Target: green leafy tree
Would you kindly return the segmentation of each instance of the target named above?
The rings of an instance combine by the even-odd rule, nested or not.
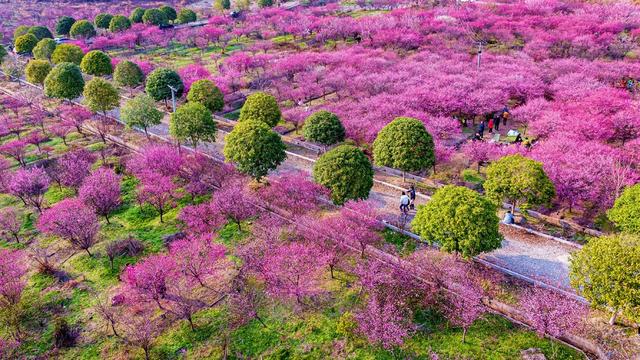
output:
[[[51,56],[51,59],[54,64],[60,64],[58,63],[68,62],[80,65],[84,56],[82,49],[78,46],[73,44],[59,44],[54,50]]]
[[[143,22],[143,18],[142,20],[145,11],[146,10],[140,7],[136,7],[131,13],[129,17],[130,21],[133,23],[141,23]]]
[[[373,169],[369,160],[361,150],[354,146],[350,145],[341,145],[323,154],[316,162],[313,169],[313,176],[315,181],[331,190],[332,201],[336,204],[341,205],[350,200],[366,199],[373,185]]]
[[[44,84],[45,95],[49,97],[64,99],[74,99],[78,97],[82,94],[85,84],[80,69],[76,64],[70,63],[60,63],[51,70],[45,79]]]
[[[160,7],[159,10],[163,12],[165,16],[169,21],[173,21],[176,20],[177,16],[177,14],[176,10],[172,7],[167,5],[164,5]]]
[[[32,52],[35,59],[44,60],[50,60],[53,53],[57,45],[55,40],[48,38],[44,38],[37,43]]]
[[[15,28],[13,35],[14,43],[15,45],[15,40],[19,37],[28,33],[30,29],[30,27],[25,25],[21,25]]]
[[[8,53],[4,46],[0,45],[0,64],[2,64],[5,58],[8,54]]]
[[[79,20],[75,22],[72,26],[70,30],[71,37],[76,38],[88,38],[92,37],[96,35],[96,31],[92,23],[87,20]]]
[[[16,52],[20,54],[24,53],[27,54],[31,54],[38,42],[38,40],[35,35],[31,34],[32,33],[27,33],[27,34],[19,36],[15,41],[14,47]]]
[[[83,58],[80,65],[81,69],[84,73],[96,76],[110,75],[114,71],[111,62],[111,58],[105,53],[101,51],[97,50],[93,50],[88,52]]]
[[[121,86],[125,86],[131,88],[141,85],[144,80],[144,74],[140,67],[136,63],[126,60],[118,63],[115,68],[113,76],[116,83]]]
[[[199,142],[204,141],[215,141],[215,137],[217,129],[216,124],[213,120],[211,113],[204,105],[194,102],[190,102],[177,108],[175,112],[171,114],[169,130],[170,133],[177,141],[182,142],[188,139],[196,150]]]
[[[53,34],[51,32],[47,27],[43,26],[32,26],[28,31],[28,33],[30,33],[34,35],[38,40],[38,41],[43,39],[46,38],[53,38]]]
[[[499,232],[499,219],[496,213],[496,206],[493,202],[474,191],[465,187],[448,185],[438,189],[431,199],[426,205],[420,206],[412,223],[412,229],[426,241],[438,244],[443,251],[459,253],[464,257],[469,258],[484,252],[496,249],[501,246],[502,237]]]
[[[616,200],[613,208],[608,211],[607,214],[610,220],[614,222],[619,229],[625,232],[640,234],[640,184],[636,184],[636,185],[626,188],[620,196]]]
[[[94,19],[94,23],[97,28],[106,29],[108,29],[111,21],[113,17],[113,15],[106,13],[101,13],[96,15]]]
[[[177,22],[181,24],[184,24],[196,21],[197,17],[196,13],[192,10],[187,8],[182,8],[179,12],[177,18]]]
[[[158,26],[160,25],[164,25],[168,24],[168,20],[164,12],[158,9],[149,9],[145,10],[142,19],[145,24],[149,24]]]
[[[271,7],[273,4],[273,0],[258,0],[257,2],[259,6],[260,7],[264,8],[265,7]]]
[[[122,15],[115,15],[111,20],[109,24],[109,31],[112,32],[118,32],[126,30],[130,28],[131,26],[131,21],[126,17]]]
[[[192,84],[187,95],[187,100],[190,102],[197,102],[203,105],[212,112],[216,112],[222,110],[224,106],[224,98],[222,93],[218,87],[210,80],[206,79],[201,79]]]
[[[320,110],[306,118],[302,129],[305,139],[325,145],[332,145],[344,141],[345,135],[345,130],[337,115],[324,110]]]
[[[177,98],[181,97],[184,90],[184,85],[179,75],[175,71],[164,68],[157,68],[147,76],[146,85],[146,92],[156,101],[164,100],[166,105],[166,100],[171,98],[171,91],[169,86],[173,87],[177,90],[175,96]]]
[[[225,137],[225,145],[223,151],[226,161],[235,163],[237,169],[241,172],[251,176],[258,181],[263,177],[267,175],[269,171],[275,169],[285,160],[286,156],[285,150],[286,148],[279,135],[263,122],[255,120],[247,120],[236,125],[232,131]]]
[[[555,189],[553,184],[544,171],[541,163],[525,157],[521,155],[517,154],[504,157],[490,164],[487,168],[484,188],[487,196],[497,202],[509,201],[512,205],[512,211],[515,211],[517,203],[522,203],[526,206],[547,204],[552,200],[555,195]]]
[[[122,119],[129,128],[136,127],[142,128],[148,138],[149,137],[148,132],[149,127],[160,124],[163,117],[164,113],[156,108],[156,104],[154,100],[146,94],[143,93],[126,102],[122,107],[120,113]]]
[[[272,95],[262,92],[257,92],[248,96],[240,111],[239,121],[252,120],[257,120],[266,123],[269,127],[273,127],[280,121],[281,113],[276,99]]]
[[[228,10],[231,8],[231,4],[230,0],[215,0],[214,3],[214,8],[220,11],[227,10]]]
[[[30,60],[25,69],[25,73],[27,81],[31,83],[39,84],[43,84],[45,79],[51,70],[52,68],[50,64],[47,60]]]
[[[640,249],[640,237],[636,234],[620,234],[610,236],[593,238],[581,249],[571,254],[570,259],[570,282],[579,294],[585,297],[593,306],[605,310],[612,309],[611,325],[615,322],[617,315],[622,312],[635,316],[640,308]]]
[[[67,16],[63,16],[58,19],[55,29],[58,35],[68,35],[70,31],[71,28],[76,21],[74,18]]]
[[[398,169],[404,172],[422,171],[431,167],[435,164],[434,142],[432,137],[426,130],[423,123],[417,119],[405,117],[398,117],[384,127],[378,134],[373,144],[373,154],[375,164],[379,166],[385,166]]]
[[[242,11],[249,10],[251,5],[251,1],[249,0],[235,0],[234,3],[235,7],[238,11]]]
[[[106,116],[107,111],[111,110],[119,106],[119,94],[116,88],[110,82],[98,77],[96,77],[87,82],[83,94],[85,103],[93,112],[101,112]]]

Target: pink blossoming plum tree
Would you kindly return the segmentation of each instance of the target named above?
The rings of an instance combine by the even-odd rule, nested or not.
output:
[[[525,291],[521,296],[520,302],[524,315],[529,321],[535,329],[537,334],[542,338],[546,333],[557,338],[570,332],[574,329],[579,326],[588,313],[588,309],[585,305],[556,292],[538,287],[534,287]]]
[[[68,241],[74,249],[86,251],[89,256],[93,256],[89,249],[97,242],[97,237],[99,228],[99,224],[96,216],[92,209],[88,207],[79,199],[72,198],[61,201],[45,211],[38,220],[37,228],[42,232],[58,236]]]
[[[35,207],[38,212],[42,212],[44,196],[49,187],[50,179],[42,168],[37,167],[30,169],[20,169],[13,173],[7,186],[9,193],[17,197],[26,205]]]
[[[120,195],[121,190],[120,183],[120,178],[113,170],[106,168],[99,168],[86,178],[79,190],[79,196],[82,201],[93,209],[98,214],[104,216],[108,224],[109,222],[109,214],[116,209],[117,209],[121,202]]]
[[[23,223],[23,217],[21,213],[12,207],[7,207],[0,209],[0,235],[7,241],[14,240],[18,243],[20,243],[20,233]]]
[[[159,214],[161,223],[164,222],[164,213],[175,204],[177,186],[170,177],[152,173],[153,172],[147,172],[142,174],[141,182],[138,188],[137,193],[138,201],[152,206]]]
[[[320,285],[326,264],[326,258],[323,254],[320,248],[314,245],[309,245],[297,243],[291,243],[282,245],[273,251],[266,254],[260,272],[264,278],[267,286],[268,293],[277,298],[286,300],[290,299],[294,300],[301,305],[305,305],[307,300],[311,297],[318,295],[323,292]]]

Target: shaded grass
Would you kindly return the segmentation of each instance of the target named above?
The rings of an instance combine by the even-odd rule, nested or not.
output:
[[[481,184],[485,181],[481,174],[480,175],[477,171],[477,166],[475,170],[469,169],[464,169],[462,172],[462,177],[464,181],[471,183],[477,184]]]
[[[410,237],[406,235],[399,233],[387,228],[382,231],[383,240],[387,243],[395,245],[396,251],[401,255],[407,255],[415,251],[417,247],[417,241]]]

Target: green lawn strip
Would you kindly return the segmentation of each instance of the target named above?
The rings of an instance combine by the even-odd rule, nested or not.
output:
[[[548,359],[584,359],[577,351],[553,341],[537,337],[534,332],[523,329],[498,315],[486,315],[485,317],[476,321],[468,330],[465,343],[462,343],[462,328],[448,327],[442,319],[435,316],[431,316],[431,323],[427,323],[427,327],[435,330],[428,333],[424,332],[416,334],[407,341],[403,348],[412,353],[422,356],[427,356],[426,349],[431,349],[444,359],[458,359],[462,358],[477,359],[515,359],[520,357],[520,351],[532,348],[539,348]]]
[[[172,359],[181,359],[184,352],[200,352],[200,357],[207,356],[220,355],[220,351],[227,319],[225,309],[221,307],[204,309],[194,314],[193,318],[196,330],[192,330],[187,321],[178,321],[165,331],[155,340],[152,352],[152,358],[171,360]],[[218,346],[211,346],[213,344]]]

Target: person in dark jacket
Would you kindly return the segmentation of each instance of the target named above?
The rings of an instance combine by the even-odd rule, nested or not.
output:
[[[480,134],[480,138],[483,138],[485,127],[486,125],[484,120],[482,120],[479,125],[478,127],[478,131],[476,131]]]
[[[410,202],[410,208],[412,211],[415,207],[415,203],[416,195],[415,185],[411,185],[411,186],[408,192],[409,192]]]

